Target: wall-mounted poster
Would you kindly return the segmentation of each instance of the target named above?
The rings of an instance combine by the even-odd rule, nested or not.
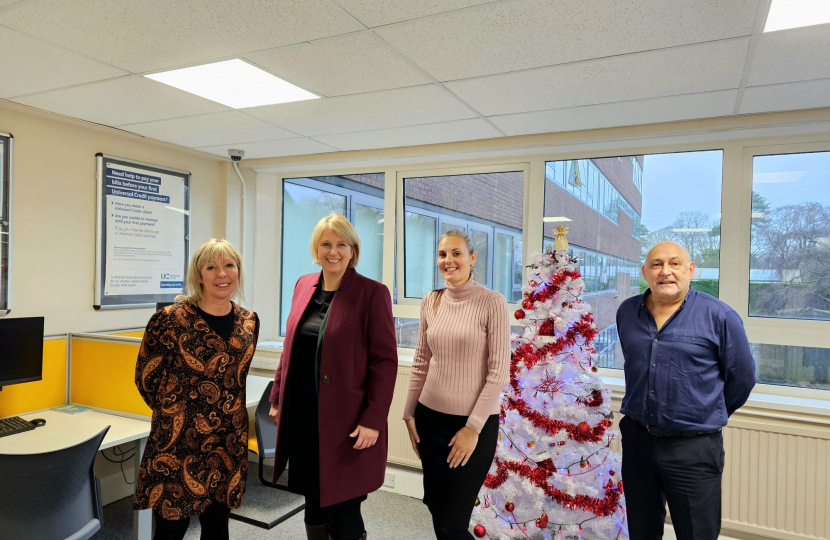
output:
[[[10,266],[11,262],[12,222],[12,209],[13,137],[6,133],[0,133],[0,315],[6,315],[11,309],[11,277]]]
[[[95,309],[155,306],[157,302],[169,302],[184,291],[184,283],[189,254],[190,205],[189,188],[191,173],[97,153],[97,224]]]

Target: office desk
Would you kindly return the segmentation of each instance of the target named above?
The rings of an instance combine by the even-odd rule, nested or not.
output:
[[[140,420],[91,410],[73,415],[50,410],[21,414],[21,417],[27,420],[42,418],[46,420],[46,424],[31,431],[0,438],[0,454],[19,454],[42,453],[57,450],[86,440],[98,433],[108,425],[110,428],[99,450],[104,450],[118,445],[137,441],[138,449],[132,461],[132,466],[138,471],[150,430],[150,420]],[[249,375],[246,381],[246,407],[256,407],[267,385],[272,379],[268,377]],[[150,540],[152,533],[152,515],[150,510],[135,511],[134,517],[133,540]]]
[[[93,411],[87,411],[73,415],[50,410],[19,415],[26,420],[41,418],[46,419],[46,424],[31,431],[0,438],[0,454],[26,454],[50,452],[85,441],[110,425],[99,451],[119,445],[136,441],[138,449],[131,465],[138,471],[141,455],[145,448],[150,431],[150,421],[140,420]],[[152,532],[152,515],[150,509],[134,512],[133,540],[150,540]]]

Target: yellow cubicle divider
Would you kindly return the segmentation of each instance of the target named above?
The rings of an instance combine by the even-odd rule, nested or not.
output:
[[[67,340],[64,338],[44,340],[43,357],[42,380],[38,381],[13,385],[5,387],[0,392],[0,417],[13,416],[28,412],[45,409],[66,404],[66,354]]]
[[[71,339],[71,403],[144,416],[151,416],[151,411],[141,398],[134,384],[136,359],[140,348],[140,341],[135,339],[131,340],[114,336],[92,336],[88,334],[81,336],[72,334]]]
[[[143,338],[144,334],[144,331],[136,331],[132,332],[127,332],[110,334],[116,336],[128,337],[132,337]]]

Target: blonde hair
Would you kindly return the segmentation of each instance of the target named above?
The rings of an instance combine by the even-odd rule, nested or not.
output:
[[[244,299],[243,286],[243,280],[242,257],[229,241],[222,239],[210,239],[204,243],[194,252],[187,271],[185,285],[185,294],[176,296],[174,302],[186,302],[195,307],[203,297],[201,281],[201,268],[205,265],[217,261],[224,255],[233,259],[237,265],[238,273],[237,285],[233,299]]]
[[[451,229],[442,234],[438,242],[440,245],[440,241],[448,237],[457,237],[463,240],[467,248],[470,255],[476,253],[470,236],[464,231],[460,229]],[[444,288],[434,290],[436,294],[433,303],[433,313],[436,312],[442,296],[445,290]],[[475,276],[475,272],[473,267],[471,267],[470,272],[472,280]]]
[[[325,230],[332,230],[342,238],[353,249],[353,255],[348,264],[349,269],[357,266],[360,252],[360,240],[357,232],[352,223],[343,216],[336,213],[332,213],[319,220],[312,233],[309,247],[312,257],[314,263],[320,265],[317,255],[318,246],[320,238]]]

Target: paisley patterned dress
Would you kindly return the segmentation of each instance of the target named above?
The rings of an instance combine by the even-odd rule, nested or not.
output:
[[[152,410],[151,430],[136,481],[135,509],[155,508],[165,519],[174,520],[200,514],[215,500],[230,508],[239,508],[246,487],[247,471],[248,414],[246,407],[246,379],[258,338],[259,320],[255,313],[232,303],[235,319],[232,335],[227,341],[219,337],[188,303],[184,302],[168,306],[154,314],[147,326],[137,361],[135,381],[140,394]]]

